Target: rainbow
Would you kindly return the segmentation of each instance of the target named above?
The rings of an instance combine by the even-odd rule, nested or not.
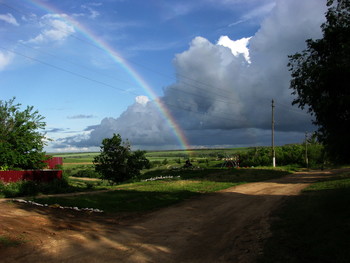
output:
[[[125,70],[134,80],[137,84],[143,88],[155,103],[159,111],[164,117],[167,123],[172,130],[178,141],[182,149],[190,149],[187,139],[182,130],[176,122],[174,118],[171,114],[168,109],[161,100],[159,100],[157,95],[149,85],[129,63],[114,49],[107,43],[94,34],[93,32],[83,25],[71,17],[67,15],[68,16],[61,16],[61,19],[73,26],[76,30],[82,34],[95,46],[99,48],[105,52],[108,56]],[[26,0],[31,4],[49,13],[56,14],[62,14],[63,12],[53,6],[39,0]]]

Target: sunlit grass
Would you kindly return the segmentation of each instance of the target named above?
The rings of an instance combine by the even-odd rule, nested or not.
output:
[[[94,208],[102,210],[106,212],[134,212],[151,210],[170,205],[182,201],[191,197],[207,193],[211,193],[247,182],[261,181],[279,177],[288,173],[279,171],[249,170],[241,169],[243,170],[224,170],[213,172],[213,170],[207,171],[183,171],[180,177],[174,176],[174,179],[147,181],[141,181],[113,186],[114,191],[102,193],[57,198],[57,197],[33,199],[37,202],[45,204],[57,204],[64,206],[83,208]]]

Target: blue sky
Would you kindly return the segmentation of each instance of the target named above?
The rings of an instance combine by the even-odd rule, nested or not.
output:
[[[182,149],[185,142],[192,147],[221,147],[266,145],[270,144],[271,98],[276,100],[276,144],[301,142],[306,130],[313,130],[310,116],[291,105],[292,97],[289,88],[288,55],[305,49],[305,39],[321,37],[320,24],[325,21],[326,0],[235,0],[167,1],[105,0],[101,1],[37,0],[0,0],[0,100],[8,100],[15,96],[22,105],[32,105],[45,117],[47,137],[54,139],[47,147],[46,151],[77,151],[96,150],[103,139],[119,132],[124,139],[128,138],[135,148],[148,149]]]

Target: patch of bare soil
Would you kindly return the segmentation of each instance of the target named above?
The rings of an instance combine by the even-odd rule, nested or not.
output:
[[[144,214],[134,215],[127,214],[107,215],[38,207],[25,204],[0,202],[0,236],[6,236],[22,241],[21,245],[10,247],[0,246],[0,262],[139,262],[255,262],[256,257],[261,253],[264,240],[269,236],[270,212],[277,208],[285,198],[298,195],[302,188],[334,172],[310,172],[296,174],[275,180],[242,185],[211,194],[194,198],[171,207]]]

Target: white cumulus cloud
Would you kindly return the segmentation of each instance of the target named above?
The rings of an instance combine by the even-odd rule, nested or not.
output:
[[[144,105],[145,105],[151,100],[146,96],[137,96],[135,100],[136,100],[137,103]]]
[[[247,62],[250,63],[249,51],[248,47],[249,41],[251,38],[252,37],[242,38],[241,39],[234,41],[236,40],[232,40],[227,36],[221,36],[216,44],[219,45],[230,48],[232,53],[236,56],[243,54]]]
[[[0,70],[2,70],[8,66],[11,62],[13,59],[14,55],[11,53],[0,52]]]
[[[73,26],[68,24],[64,19],[67,16],[63,14],[60,15],[58,14],[46,14],[41,19],[41,25],[42,29],[40,33],[36,36],[24,42],[37,44],[51,42],[61,42],[67,39],[71,35],[75,33],[75,30]]]
[[[8,14],[0,14],[0,20],[4,21],[10,24],[15,26],[19,26],[19,24],[16,19],[11,13],[6,13]]]

